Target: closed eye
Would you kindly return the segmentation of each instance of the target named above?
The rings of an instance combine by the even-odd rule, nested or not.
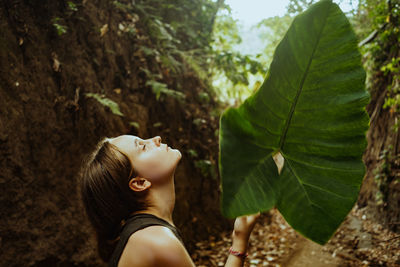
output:
[[[143,148],[144,151],[146,146],[146,145],[144,143]]]

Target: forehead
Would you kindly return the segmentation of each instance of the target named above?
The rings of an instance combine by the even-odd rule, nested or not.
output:
[[[111,144],[115,145],[123,152],[129,154],[134,148],[135,141],[139,141],[142,139],[138,137],[133,135],[122,135],[114,138],[110,138],[109,141]]]
[[[137,139],[138,140],[140,140],[140,138],[136,136],[132,135],[122,135],[112,138],[110,138],[110,142],[114,144],[120,143],[133,142]]]

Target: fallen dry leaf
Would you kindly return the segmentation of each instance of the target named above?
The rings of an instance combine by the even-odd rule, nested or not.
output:
[[[100,32],[100,36],[103,37],[108,31],[108,24],[105,24],[101,27]]]

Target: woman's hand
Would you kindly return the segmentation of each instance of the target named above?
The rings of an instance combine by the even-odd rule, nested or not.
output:
[[[233,246],[239,249],[240,250],[246,250],[248,241],[257,219],[260,215],[260,211],[259,213],[245,216],[237,217],[234,224],[234,229],[232,233]]]
[[[234,229],[232,233],[232,249],[239,252],[246,253],[248,244],[249,238],[254,227],[257,219],[260,215],[260,211],[259,213],[246,216],[237,217],[234,223]],[[244,263],[244,258],[236,256],[229,254],[225,267],[242,267]]]
[[[241,239],[248,240],[253,229],[257,219],[260,215],[260,212],[255,214],[245,216],[237,217],[234,224],[234,229],[232,234],[232,238],[236,238]]]

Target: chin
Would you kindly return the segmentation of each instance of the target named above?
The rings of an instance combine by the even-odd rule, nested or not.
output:
[[[182,156],[181,152],[177,149],[172,149],[175,151],[176,151],[178,159],[181,159],[182,157]]]

